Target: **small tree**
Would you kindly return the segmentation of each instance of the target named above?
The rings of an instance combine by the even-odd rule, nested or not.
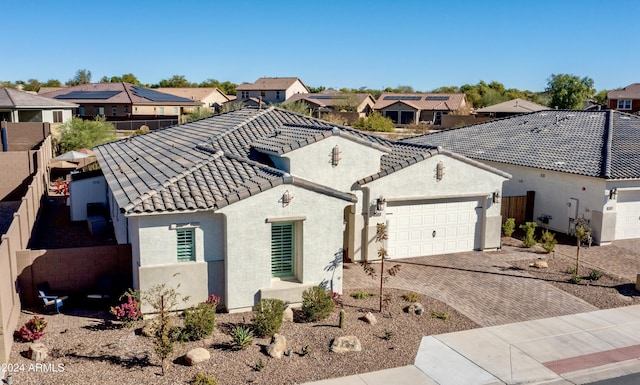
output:
[[[577,243],[576,257],[575,274],[579,276],[579,259],[580,249],[581,243],[589,240],[591,236],[591,229],[588,225],[588,221],[584,218],[578,218],[575,223],[575,231]]]
[[[540,239],[540,241],[543,247],[547,253],[551,253],[554,249],[556,244],[557,244],[557,241],[554,234],[547,230],[544,230]]]
[[[366,118],[360,118],[352,124],[353,127],[359,129],[367,131],[392,132],[395,130],[395,126],[392,120],[388,118],[384,117],[378,112],[375,112]]]
[[[376,228],[376,234],[375,241],[381,245],[378,250],[377,254],[381,261],[380,274],[380,280],[379,295],[380,299],[379,306],[379,312],[381,313],[383,308],[383,304],[388,305],[390,298],[383,295],[383,284],[388,280],[389,276],[394,276],[400,271],[400,265],[397,264],[387,270],[385,275],[384,261],[388,256],[387,251],[384,247],[384,242],[388,239],[387,228],[386,224],[382,223],[377,223]],[[376,279],[376,272],[372,265],[368,261],[362,265],[365,271],[372,279]]]
[[[64,123],[61,127],[62,134],[59,142],[60,152],[65,152],[85,148],[92,148],[98,145],[117,140],[114,125],[108,122],[105,117],[97,117],[92,121],[73,117],[70,121]]]
[[[176,290],[180,287],[180,283],[175,287],[168,287],[166,282],[152,287],[147,291],[142,293],[142,299],[146,302],[154,309],[154,313],[158,314],[158,318],[154,320],[155,324],[154,330],[155,330],[154,340],[155,350],[161,360],[161,366],[163,377],[165,373],[165,361],[173,351],[174,340],[172,336],[173,323],[171,317],[171,313],[175,311],[179,302],[187,301],[189,297],[180,295]],[[174,277],[179,274],[174,274]]]
[[[527,222],[523,225],[520,225],[520,229],[524,230],[525,234],[522,240],[523,243],[525,247],[529,248],[533,246],[537,243],[535,237],[535,228],[537,227],[537,223],[533,222]]]
[[[515,218],[507,218],[505,222],[502,226],[502,228],[503,232],[506,237],[511,237],[513,233],[515,230]]]

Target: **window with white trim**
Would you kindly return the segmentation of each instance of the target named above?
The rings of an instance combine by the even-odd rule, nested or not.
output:
[[[195,228],[176,228],[177,244],[177,258],[178,262],[182,262],[195,261]]]
[[[632,108],[632,100],[628,99],[619,99],[617,102],[617,109],[620,110],[631,110]]]
[[[241,97],[242,99],[246,99],[249,98],[249,92],[247,91],[241,91]]]
[[[294,222],[278,222],[276,223],[272,223],[271,232],[271,269],[272,277],[294,277]]]
[[[53,113],[53,122],[56,123],[62,123],[63,119],[63,113],[62,111],[54,110]]]

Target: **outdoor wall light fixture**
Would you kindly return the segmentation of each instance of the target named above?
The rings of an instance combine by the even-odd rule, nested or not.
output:
[[[341,159],[340,156],[341,153],[337,144],[332,150],[332,166],[335,167],[336,167]]]
[[[13,378],[11,374],[10,374],[6,377],[7,378],[3,380],[2,379],[3,383],[10,385],[13,384]]]
[[[382,196],[381,196],[374,201],[375,205],[375,209],[374,216],[380,216],[384,210],[386,206],[386,199]]]
[[[612,200],[616,200],[617,198],[618,193],[617,188],[614,188],[609,191],[609,199]]]
[[[437,181],[441,181],[443,177],[444,173],[444,165],[442,161],[441,161],[437,164],[436,169],[436,177]]]
[[[281,200],[280,201],[283,205],[284,206],[290,204],[294,197],[293,196],[287,189],[282,196]]]
[[[495,203],[499,203],[500,196],[500,192],[497,190],[493,192],[492,197],[492,202]]]

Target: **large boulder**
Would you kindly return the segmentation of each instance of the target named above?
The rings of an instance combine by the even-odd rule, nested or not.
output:
[[[28,354],[28,358],[32,360],[40,362],[40,361],[44,361],[47,357],[47,350],[46,346],[42,343],[32,343],[29,347]]]
[[[544,269],[548,268],[548,261],[538,260],[533,263],[533,267],[540,269]]]
[[[270,357],[281,359],[286,352],[287,350],[287,342],[285,336],[278,334],[274,334],[270,344],[267,348],[267,352]]]
[[[421,303],[417,302],[413,302],[405,309],[409,314],[422,315],[424,312],[424,307]]]
[[[283,321],[289,322],[293,322],[294,320],[294,313],[292,308],[290,307],[288,307],[284,310],[283,315]]]
[[[363,320],[371,325],[375,325],[377,323],[377,319],[376,318],[371,312],[367,312],[364,317],[362,317]]]
[[[358,352],[362,350],[361,344],[359,340],[356,336],[345,336],[334,339],[331,346],[331,351],[337,353]]]
[[[204,348],[199,347],[191,350],[184,356],[185,363],[189,366],[193,366],[206,361],[210,360],[210,354],[208,350]]]

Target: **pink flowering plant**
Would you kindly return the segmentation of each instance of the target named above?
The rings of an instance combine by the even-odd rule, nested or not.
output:
[[[207,299],[205,302],[205,304],[211,306],[215,308],[219,305],[220,301],[220,297],[216,296],[215,294],[211,294]]]
[[[131,327],[134,323],[136,321],[142,318],[142,314],[140,308],[140,303],[138,299],[137,293],[131,291],[127,291],[121,298],[126,297],[126,302],[114,307],[111,307],[110,312],[112,314],[120,321],[122,321],[125,327]]]
[[[28,342],[35,341],[39,339],[45,334],[45,330],[47,323],[43,317],[34,316],[22,326],[19,330],[19,335],[23,340]]]

